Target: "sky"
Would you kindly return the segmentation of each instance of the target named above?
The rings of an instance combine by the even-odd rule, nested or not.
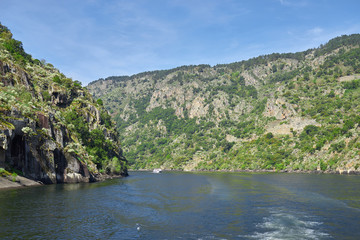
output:
[[[356,0],[190,0],[16,0],[0,0],[0,22],[11,30],[15,39],[22,41],[25,51],[34,57],[52,64],[68,77],[82,82],[84,86],[97,79],[112,76],[130,75],[146,71],[169,69],[185,65],[209,64],[214,65],[235,62],[267,54],[303,51],[324,44],[334,37],[346,34],[360,33],[360,1]]]

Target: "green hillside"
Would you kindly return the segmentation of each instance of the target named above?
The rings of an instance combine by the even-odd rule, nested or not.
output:
[[[132,76],[109,77],[92,82],[87,87],[95,98],[100,98],[115,120],[118,131],[122,133],[120,139],[130,165],[133,169],[150,169],[156,167],[185,170],[288,170],[341,172],[360,171],[360,140],[359,136],[360,110],[360,34],[353,35],[338,37],[319,47],[302,52],[281,54],[270,54],[231,64],[187,66],[166,70],[140,73]]]
[[[95,181],[102,178],[107,174],[122,175],[127,175],[126,160],[123,156],[118,134],[115,129],[108,113],[103,107],[101,102],[96,102],[86,89],[82,87],[80,81],[74,81],[63,74],[51,64],[35,59],[24,50],[21,42],[12,38],[12,34],[9,29],[0,24],[0,176],[5,177],[11,173],[47,183]]]

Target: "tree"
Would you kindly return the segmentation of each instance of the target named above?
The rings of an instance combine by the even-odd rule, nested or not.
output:
[[[277,67],[274,63],[274,65],[272,65],[272,71],[273,73],[277,72]]]
[[[103,106],[103,102],[102,99],[98,98],[100,99],[96,99],[98,100],[96,101],[98,105]]]

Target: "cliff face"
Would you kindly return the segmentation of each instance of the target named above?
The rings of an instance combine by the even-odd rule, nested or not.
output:
[[[28,178],[46,183],[66,183],[85,182],[96,181],[97,171],[90,172],[88,168],[92,167],[95,171],[96,167],[94,164],[88,165],[78,159],[76,155],[70,153],[64,149],[64,145],[68,145],[72,142],[69,138],[69,131],[65,128],[56,129],[55,126],[57,124],[51,112],[48,116],[39,114],[35,120],[24,116],[13,107],[12,111],[3,114],[8,117],[7,124],[12,124],[9,128],[0,130],[0,167],[14,171]]]
[[[358,171],[360,166],[359,149],[359,110],[360,34],[335,38],[318,48],[296,53],[276,54],[261,56],[240,62],[212,66],[206,65],[178,67],[174,69],[141,73],[132,76],[112,77],[95,81],[87,87],[94,96],[101,98],[117,123],[117,129],[123,133],[121,137],[129,162],[133,168],[150,168],[159,167],[173,169],[202,170],[281,170]]]
[[[0,24],[0,168],[1,172],[17,174],[44,183],[60,183],[91,182],[112,175],[127,175],[127,164],[120,147],[119,137],[107,112],[103,107],[101,101],[97,103],[78,81],[73,81],[62,74],[50,64],[34,59],[23,50],[21,42],[12,39],[11,32],[5,27]]]

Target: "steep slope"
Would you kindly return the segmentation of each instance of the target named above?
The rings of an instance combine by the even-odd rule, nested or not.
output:
[[[127,175],[126,160],[123,156],[120,146],[119,137],[113,126],[107,111],[103,109],[102,103],[94,101],[86,89],[81,86],[80,82],[69,79],[48,63],[34,59],[29,54],[25,53],[21,42],[13,39],[10,30],[0,24],[0,175],[4,177],[13,174],[12,178],[16,181],[16,175],[22,175],[28,178],[46,183],[81,182],[95,181],[108,175],[105,174]]]
[[[360,147],[359,140],[360,106],[360,34],[337,37],[318,48],[296,53],[266,55],[240,62],[218,65],[212,67],[208,65],[186,66],[168,70],[141,73],[133,76],[110,77],[93,82],[87,87],[94,97],[101,98],[117,124],[118,131],[123,132],[122,141],[127,157],[132,168],[148,169],[155,167],[190,170],[275,170],[358,171],[360,164]]]

